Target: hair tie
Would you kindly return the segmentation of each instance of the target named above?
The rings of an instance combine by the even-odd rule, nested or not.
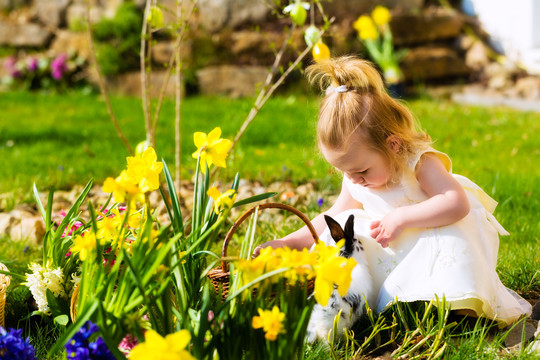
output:
[[[326,90],[326,95],[329,95],[335,92],[338,93],[343,93],[349,91],[349,90],[346,85],[339,85],[341,86],[333,87],[328,87]]]

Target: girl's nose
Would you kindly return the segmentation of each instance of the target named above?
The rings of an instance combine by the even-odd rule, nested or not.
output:
[[[364,182],[364,178],[362,176],[354,175],[350,175],[349,177],[353,184],[363,184]]]

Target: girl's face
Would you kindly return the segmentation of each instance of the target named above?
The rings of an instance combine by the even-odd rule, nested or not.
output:
[[[355,184],[375,189],[388,185],[392,177],[391,165],[389,160],[380,153],[374,150],[361,141],[352,141],[344,151],[340,149],[338,150],[328,148],[321,144],[320,147],[325,158],[333,167],[342,172]]]

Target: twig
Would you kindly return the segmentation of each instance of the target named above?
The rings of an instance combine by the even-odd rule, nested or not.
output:
[[[100,90],[104,98],[107,108],[110,117],[116,130],[117,134],[124,144],[126,148],[131,155],[134,155],[134,152],[129,142],[123,133],[115,115],[112,108],[101,72],[99,66],[95,50],[94,45],[91,27],[90,14],[90,4],[88,1],[87,6],[87,27],[89,43],[90,51],[91,58],[94,63],[97,75]]]
[[[187,25],[180,28],[180,32],[177,36],[169,62],[162,86],[161,87],[152,123],[152,133],[156,134],[157,125],[166,89],[170,78],[173,65],[177,61],[181,61],[180,56],[179,58],[181,44],[186,31]],[[192,2],[193,6],[189,10],[186,17],[182,19],[182,12],[180,8],[180,14],[177,14],[178,22],[180,24],[184,22],[184,19],[189,19],[194,11],[195,9],[196,0]],[[177,6],[182,7],[181,3],[178,3]]]
[[[150,32],[148,29],[148,16],[152,0],[146,0],[141,33],[140,65],[141,77],[142,105],[145,122],[146,136],[146,141],[155,147],[155,139],[151,133],[151,103],[150,94],[148,90],[148,84],[150,75],[146,69],[146,49],[147,37]],[[150,42],[148,38],[149,47],[150,46]]]

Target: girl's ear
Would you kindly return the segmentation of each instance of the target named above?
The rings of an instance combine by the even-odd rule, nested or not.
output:
[[[397,153],[401,150],[402,144],[402,140],[396,135],[391,135],[387,137],[386,141],[387,145],[390,149],[392,151],[395,153]]]

